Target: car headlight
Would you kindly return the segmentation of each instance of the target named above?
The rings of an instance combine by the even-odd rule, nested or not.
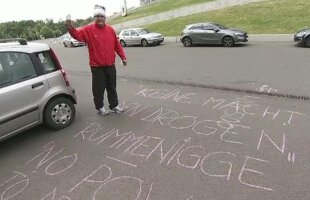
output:
[[[297,35],[295,36],[299,37],[303,37],[306,33],[306,31],[303,31],[295,34]]]
[[[236,33],[235,35],[239,37],[243,37],[245,35],[241,33]]]

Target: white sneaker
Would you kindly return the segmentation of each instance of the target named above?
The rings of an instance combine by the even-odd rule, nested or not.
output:
[[[123,107],[122,109],[119,105],[115,107],[111,109],[110,108],[110,112],[117,113],[123,113],[124,111]]]
[[[97,114],[104,116],[109,114],[109,112],[103,107],[97,110]]]

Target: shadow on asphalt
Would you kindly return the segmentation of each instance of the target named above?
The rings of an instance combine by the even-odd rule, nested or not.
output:
[[[226,47],[220,44],[198,44],[190,46],[193,47],[216,47],[229,48],[233,48],[244,47],[248,45],[246,44],[235,44],[234,46],[230,47]]]
[[[146,47],[144,47],[140,45],[129,45],[125,47],[122,48],[130,48],[134,47],[147,48],[153,48],[151,47],[155,48],[153,47],[159,47],[164,45],[165,44],[162,44],[158,45],[150,45]]]
[[[55,134],[57,131],[52,130],[48,128],[43,125],[40,125],[38,126],[25,131],[19,133],[0,142],[0,155],[3,154],[5,154],[6,151],[10,151],[12,146],[19,146],[23,144],[24,143],[31,143],[32,140],[38,141],[36,140],[41,138],[42,137],[43,138],[50,134]]]

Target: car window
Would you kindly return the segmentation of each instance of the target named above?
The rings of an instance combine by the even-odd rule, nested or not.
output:
[[[37,56],[39,59],[39,60],[43,66],[44,74],[45,74],[59,70],[58,69],[58,68],[56,64],[52,58],[51,53],[50,55],[50,51],[43,51],[45,52],[38,53]]]
[[[140,34],[146,34],[150,33],[150,31],[146,29],[139,29],[136,31]]]
[[[5,85],[6,85],[8,80],[8,76],[6,75],[6,71],[4,67],[3,68],[2,59],[0,59],[0,88]]]
[[[129,36],[130,35],[130,31],[126,30],[128,31],[124,31],[122,35],[125,36]]]
[[[205,25],[201,28],[204,30],[215,30],[213,29],[217,28],[212,25]]]
[[[0,61],[1,65],[0,76],[0,87],[2,87],[16,83],[36,77],[37,75],[35,68],[28,54],[24,53],[10,52],[2,52],[4,53],[0,53]]]
[[[131,36],[139,36],[139,34],[135,31],[131,30]]]
[[[213,25],[219,28],[220,29],[228,29],[228,28],[222,25],[214,23]]]
[[[190,27],[189,30],[202,30],[202,26],[200,25],[197,25]]]

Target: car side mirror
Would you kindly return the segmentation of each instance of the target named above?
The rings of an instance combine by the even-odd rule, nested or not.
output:
[[[219,32],[221,30],[217,28],[214,29],[215,32]]]

